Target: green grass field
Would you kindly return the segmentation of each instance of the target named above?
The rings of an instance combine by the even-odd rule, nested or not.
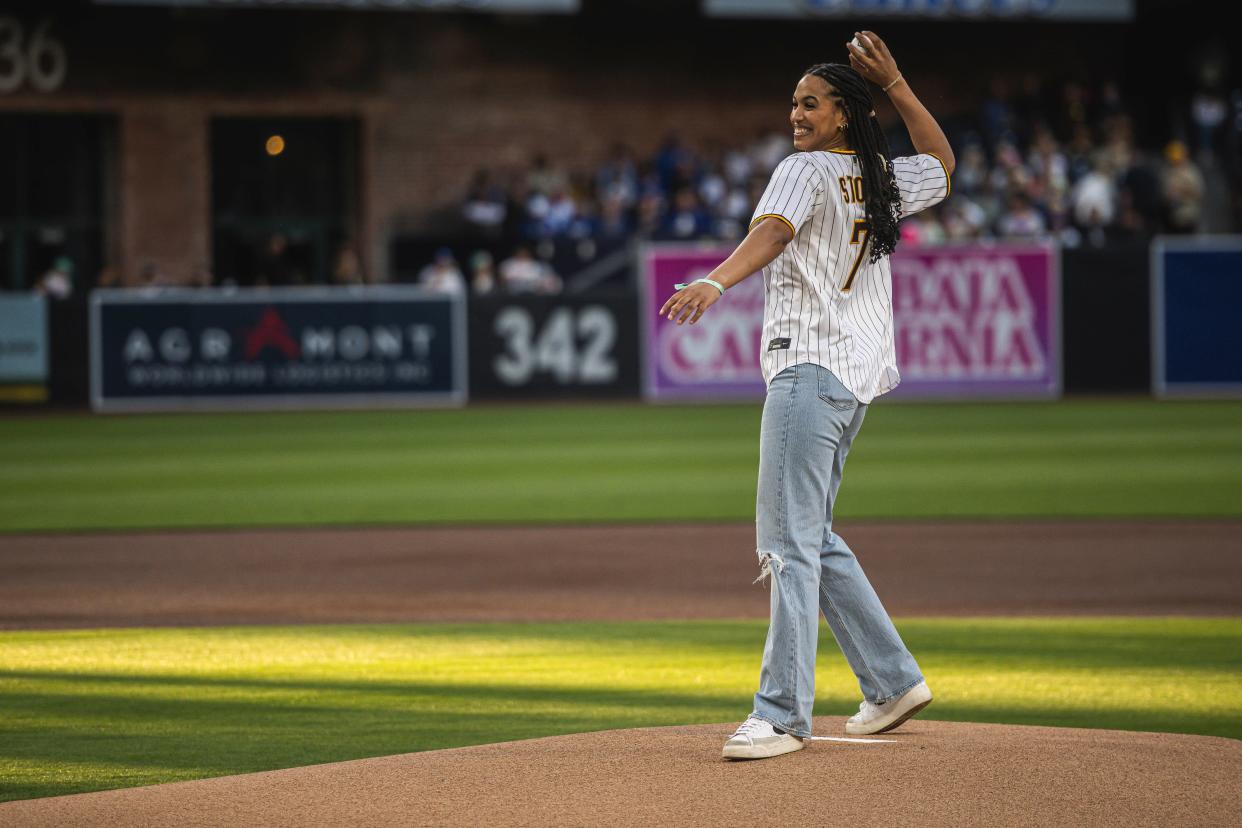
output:
[[[750,710],[766,626],[761,620],[599,624],[498,624],[0,632],[0,801],[597,729],[738,720]],[[0,531],[282,525],[753,520],[759,405],[676,407],[600,404],[469,408],[457,411],[14,417],[0,419]],[[846,518],[989,517],[1238,517],[1242,511],[1242,403],[1074,400],[1060,404],[877,404],[854,450],[836,513]],[[939,697],[927,715],[937,719],[1168,731],[1242,737],[1242,619],[910,619],[899,624]],[[857,705],[857,685],[823,625],[816,714],[849,714]]]
[[[0,507],[0,531],[335,524],[752,520],[757,459],[758,405],[675,407],[603,404],[471,408],[449,411],[23,417],[0,419],[0,477],[6,484]],[[1051,404],[880,404],[873,406],[852,457],[836,513],[844,518],[1242,516],[1242,402],[1074,401]]]
[[[358,626],[26,632],[0,632],[0,799],[26,798],[615,727],[738,721],[749,712],[766,628],[764,621]],[[1242,619],[909,620],[898,623],[939,698],[925,715],[933,719],[1168,731],[1242,737]],[[857,686],[822,622],[816,715],[845,715],[857,709]]]

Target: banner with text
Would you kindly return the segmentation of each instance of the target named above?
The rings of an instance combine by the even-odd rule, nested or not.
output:
[[[136,291],[98,290],[91,295],[91,381],[93,406],[98,410],[213,409],[459,404],[466,400],[464,309],[461,299],[432,295],[413,287],[384,286],[358,289],[342,288]]]
[[[645,336],[644,396],[650,400],[702,400],[746,399],[763,395],[765,387],[758,367],[764,298],[762,278],[754,275],[732,288],[695,324],[678,325],[657,314],[667,298],[676,292],[674,286],[705,276],[731,252],[731,248],[690,246],[650,245],[643,252],[641,314],[640,326]]]
[[[1057,397],[1061,390],[1059,266],[1057,250],[1050,246],[904,247],[891,257],[896,356],[903,381],[891,396],[908,398]],[[731,251],[727,248],[675,248],[651,246],[645,256],[642,311],[646,342],[645,394],[650,399],[723,399],[761,396],[764,388],[759,368],[763,299],[762,279],[753,276],[733,288],[695,326],[677,326],[657,316],[662,303],[675,291],[672,285],[705,275]]]
[[[633,323],[638,308],[632,291],[550,296],[522,295],[473,297],[469,305],[470,397],[474,398],[597,396],[637,396],[639,384],[639,350],[637,329]]]

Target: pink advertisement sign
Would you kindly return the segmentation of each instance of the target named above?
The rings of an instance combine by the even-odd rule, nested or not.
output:
[[[892,257],[895,346],[902,383],[891,395],[904,398],[1057,397],[1061,390],[1059,260],[1055,246],[906,247]],[[695,325],[676,326],[657,315],[675,284],[703,276],[732,250],[726,247],[698,248],[651,246],[644,256],[642,322],[646,337],[645,397],[657,400],[734,399],[762,396],[764,388],[759,368],[763,297],[762,279],[753,276],[731,290]]]

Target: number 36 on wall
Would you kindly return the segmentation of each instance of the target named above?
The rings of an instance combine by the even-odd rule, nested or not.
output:
[[[51,92],[57,90],[64,81],[67,70],[67,53],[61,42],[47,34],[52,22],[47,19],[40,21],[27,37],[26,29],[18,19],[10,16],[0,16],[0,95],[16,92],[26,81],[38,92]]]

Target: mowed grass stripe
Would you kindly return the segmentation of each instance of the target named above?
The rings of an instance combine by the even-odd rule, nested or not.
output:
[[[0,419],[0,475],[7,487],[0,505],[0,531],[354,523],[684,521],[753,519],[760,405],[652,406],[625,404],[473,407],[464,410],[48,417]],[[854,449],[836,513],[843,518],[971,517],[1120,517],[1239,516],[1242,503],[1242,403],[1077,400],[1053,404],[876,404]]]
[[[320,626],[276,628],[149,629],[0,633],[0,799],[26,798],[599,729],[741,720],[750,709],[767,625],[761,621],[690,621],[678,622]],[[938,696],[927,717],[947,720],[1166,731],[1242,737],[1242,619],[908,619],[897,622]],[[857,709],[858,687],[822,621],[815,714],[846,715]]]

